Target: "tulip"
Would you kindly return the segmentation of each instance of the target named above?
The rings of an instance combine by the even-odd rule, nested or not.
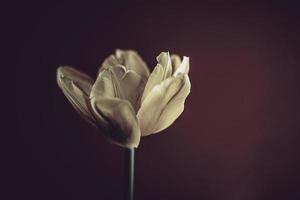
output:
[[[64,94],[78,113],[87,121],[96,127],[98,127],[111,142],[122,147],[129,148],[136,148],[139,144],[141,136],[145,136],[157,133],[169,127],[180,115],[183,112],[185,100],[190,92],[191,86],[188,75],[189,67],[189,58],[184,56],[182,60],[178,55],[170,55],[169,52],[162,52],[157,57],[157,64],[152,73],[150,74],[148,67],[138,53],[132,50],[118,50],[103,61],[95,81],[87,75],[69,66],[62,66],[57,69],[57,82]]]

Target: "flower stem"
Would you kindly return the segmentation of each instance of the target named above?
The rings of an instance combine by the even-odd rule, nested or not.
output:
[[[128,149],[126,147],[125,152],[125,188],[126,186],[125,193],[125,200],[133,200],[134,198],[134,164],[135,154],[135,150],[134,148]]]

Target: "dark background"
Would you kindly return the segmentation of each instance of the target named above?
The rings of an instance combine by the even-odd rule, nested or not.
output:
[[[192,91],[186,102],[185,111],[171,127],[159,134],[143,138],[136,154],[136,200],[171,200],[180,199],[199,200],[269,200],[284,199],[293,200],[300,199],[300,109],[299,50],[300,40],[299,5],[291,1],[287,3],[222,3],[218,2],[204,3],[190,3],[186,1],[173,1],[169,3],[100,2],[96,4],[40,2],[27,2],[11,5],[6,13],[8,35],[4,38],[9,45],[6,51],[11,51],[10,64],[7,68],[13,69],[14,88],[9,99],[14,99],[13,116],[14,122],[11,131],[12,141],[4,151],[8,160],[2,163],[7,165],[5,184],[6,199],[113,199],[122,199],[123,189],[123,149],[107,143],[102,136],[79,117],[63,95],[56,83],[56,70],[59,65],[70,64],[94,77],[101,62],[117,48],[129,48],[137,50],[147,62],[151,69],[156,65],[155,57],[162,51],[166,50],[190,57],[191,67],[190,76],[192,84]]]

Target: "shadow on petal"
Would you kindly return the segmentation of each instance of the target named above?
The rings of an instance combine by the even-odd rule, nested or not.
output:
[[[97,120],[100,124],[104,125],[105,129],[105,136],[113,143],[118,145],[122,147],[131,148],[136,147],[139,145],[141,134],[136,115],[134,110],[128,101],[116,98],[94,98],[91,102],[93,112]]]

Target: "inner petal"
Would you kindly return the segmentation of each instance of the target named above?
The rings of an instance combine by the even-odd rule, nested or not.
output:
[[[117,66],[111,66],[103,70],[99,75],[92,89],[91,95],[90,97],[92,98],[96,96],[101,98],[101,97],[105,98],[109,97],[110,98],[116,98],[128,100],[136,112],[140,106],[140,98],[145,86],[145,83],[142,77],[133,70],[128,70],[122,65]]]

